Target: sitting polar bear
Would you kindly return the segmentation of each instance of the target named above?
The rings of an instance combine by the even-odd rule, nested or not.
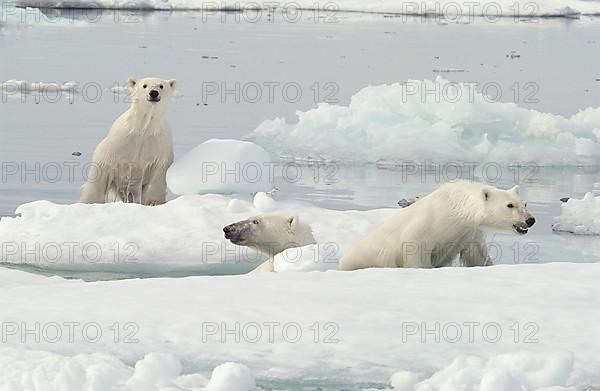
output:
[[[171,131],[165,117],[168,104],[174,90],[176,81],[153,78],[146,78],[139,80],[129,77],[128,84],[131,94],[131,107],[115,121],[106,138],[100,142],[93,155],[93,161],[80,197],[81,203],[104,203],[108,199],[154,206],[165,202],[167,189],[166,173],[173,160],[173,145]]]
[[[225,238],[229,240],[234,244],[253,248],[265,254],[269,259],[249,273],[266,272],[274,272],[274,256],[289,248],[301,247],[310,244],[316,243],[310,226],[301,222],[297,216],[292,216],[279,213],[272,213],[253,217],[245,220],[230,224],[223,228]]]
[[[346,254],[340,260],[338,270],[353,270],[372,267],[390,267],[425,268],[449,266],[458,256],[465,266],[482,266],[491,264],[487,252],[485,240],[485,230],[513,231],[519,234],[526,234],[531,226],[535,223],[535,219],[526,209],[526,204],[518,197],[518,186],[506,191],[482,184],[467,182],[446,183],[430,194],[398,212],[363,238]]]

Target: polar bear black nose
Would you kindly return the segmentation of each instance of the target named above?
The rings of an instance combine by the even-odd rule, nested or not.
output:
[[[156,99],[159,95],[159,92],[156,90],[151,90],[149,94],[149,95],[152,99]]]
[[[531,217],[526,220],[526,223],[528,227],[532,227],[535,223],[536,221],[534,217]]]
[[[227,233],[232,233],[236,231],[236,226],[233,224],[231,224],[223,228],[224,233],[229,234]]]

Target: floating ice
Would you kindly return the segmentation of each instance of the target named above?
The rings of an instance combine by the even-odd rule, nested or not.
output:
[[[592,193],[588,193],[581,199],[570,198],[566,203],[561,204],[561,215],[555,218],[552,230],[558,232],[566,232],[584,235],[600,235],[600,196],[596,196]]]
[[[559,165],[600,164],[600,109],[587,109],[568,118],[523,108],[513,103],[500,103],[475,91],[474,86],[454,83],[439,77],[435,80],[410,80],[406,83],[366,87],[354,95],[349,106],[320,103],[317,108],[304,112],[298,112],[298,121],[292,124],[281,118],[264,121],[248,137],[272,152],[300,159],[315,155],[327,159],[399,165],[411,162],[443,163],[452,162],[493,162],[501,164],[526,164],[534,161],[537,165]],[[438,104],[432,96],[422,97],[422,91],[439,91],[441,96]]]
[[[369,229],[398,210],[393,208],[367,211],[339,211],[291,202],[275,202],[266,194],[258,192],[254,202],[218,195],[202,195],[183,196],[156,207],[120,203],[59,205],[46,201],[38,201],[20,206],[16,212],[20,217],[5,217],[0,220],[0,262],[44,269],[82,271],[98,271],[115,273],[160,274],[178,271],[212,274],[244,273],[256,267],[256,263],[265,259],[254,250],[234,245],[224,238],[223,226],[269,211],[275,211],[298,216],[310,225],[317,240],[336,243],[342,249],[356,241]],[[318,262],[314,270],[321,270]]]
[[[177,195],[214,193],[219,194],[247,194],[271,190],[274,177],[269,154],[261,147],[253,143],[245,141],[222,139],[211,139],[199,145],[173,163],[167,174],[168,188]]]
[[[330,13],[324,15],[335,16],[335,11],[345,11],[387,13],[414,15],[436,15],[459,16],[466,21],[472,16],[485,16],[494,22],[498,17],[523,18],[546,16],[575,16],[581,14],[600,14],[600,4],[593,0],[545,0],[541,2],[506,0],[485,0],[478,2],[458,2],[451,0],[427,0],[411,2],[403,2],[396,0],[338,0],[334,2],[314,2],[314,0],[295,0],[277,3],[278,8],[284,8],[311,10],[317,7]],[[210,1],[188,0],[153,0],[133,1],[91,0],[69,1],[43,0],[17,0],[16,5],[46,8],[82,8],[87,7],[104,8],[150,9],[173,10],[177,9],[188,10],[196,10],[201,9],[212,11],[220,9],[229,10],[269,9],[273,7],[273,2],[265,2],[249,0],[228,0]]]
[[[0,90],[4,91],[4,94],[10,96],[11,93],[19,92],[24,93],[46,93],[64,91],[68,91],[72,93],[76,92],[78,89],[78,83],[70,81],[62,83],[52,82],[31,82],[23,80],[7,80],[7,81],[0,83]]]

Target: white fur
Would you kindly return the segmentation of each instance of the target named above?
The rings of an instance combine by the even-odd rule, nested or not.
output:
[[[262,272],[271,272],[275,271],[273,266],[274,260],[274,256],[289,248],[300,247],[310,244],[316,243],[310,226],[304,223],[296,216],[277,213],[271,213],[258,216],[234,223],[224,228],[224,231],[230,230],[226,235],[231,235],[230,240],[236,244],[254,248],[266,255],[269,259],[254,269],[251,273]]]
[[[164,80],[156,78],[146,78],[139,80],[130,78],[128,82],[131,93],[131,107],[115,121],[106,138],[99,143],[93,155],[93,163],[89,172],[88,179],[81,192],[80,203],[102,203],[117,200],[140,203],[148,205],[157,205],[165,202],[167,188],[166,181],[166,173],[173,160],[173,145],[171,131],[165,117],[168,104],[176,84],[175,80]],[[151,91],[158,91],[160,102],[149,101]]]
[[[371,267],[421,267],[425,268],[449,266],[458,256],[465,266],[481,266],[491,264],[487,252],[484,233],[489,230],[513,231],[515,223],[522,226],[531,215],[527,211],[524,202],[518,197],[518,188],[503,190],[481,184],[468,182],[458,182],[443,185],[435,191],[408,207],[401,210],[360,240],[340,261],[338,270],[353,270]],[[512,204],[514,208],[509,208],[507,204]]]

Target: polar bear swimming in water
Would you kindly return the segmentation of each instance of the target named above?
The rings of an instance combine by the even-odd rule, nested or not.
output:
[[[249,273],[266,272],[274,272],[274,256],[289,248],[300,247],[311,244],[316,243],[310,226],[300,221],[298,216],[282,214],[283,213],[272,213],[253,217],[225,226],[223,230],[226,239],[230,240],[233,244],[250,247],[256,249],[270,258]]]
[[[458,256],[465,266],[482,266],[491,264],[487,251],[485,236],[486,231],[512,231],[521,235],[526,234],[535,223],[535,218],[527,211],[525,202],[519,197],[517,185],[509,191],[478,183],[461,181],[446,184],[402,210],[374,229],[363,238],[340,259],[338,270],[353,270],[372,267],[392,267],[425,268],[449,266]]]
[[[82,189],[80,203],[104,203],[108,200],[139,203],[152,206],[165,203],[167,190],[166,173],[173,161],[173,146],[171,130],[166,120],[166,112],[168,103],[174,92],[176,81],[153,78],[135,79],[130,77],[127,84],[131,92],[131,107],[115,121],[105,139],[101,141],[95,150],[87,180]]]

